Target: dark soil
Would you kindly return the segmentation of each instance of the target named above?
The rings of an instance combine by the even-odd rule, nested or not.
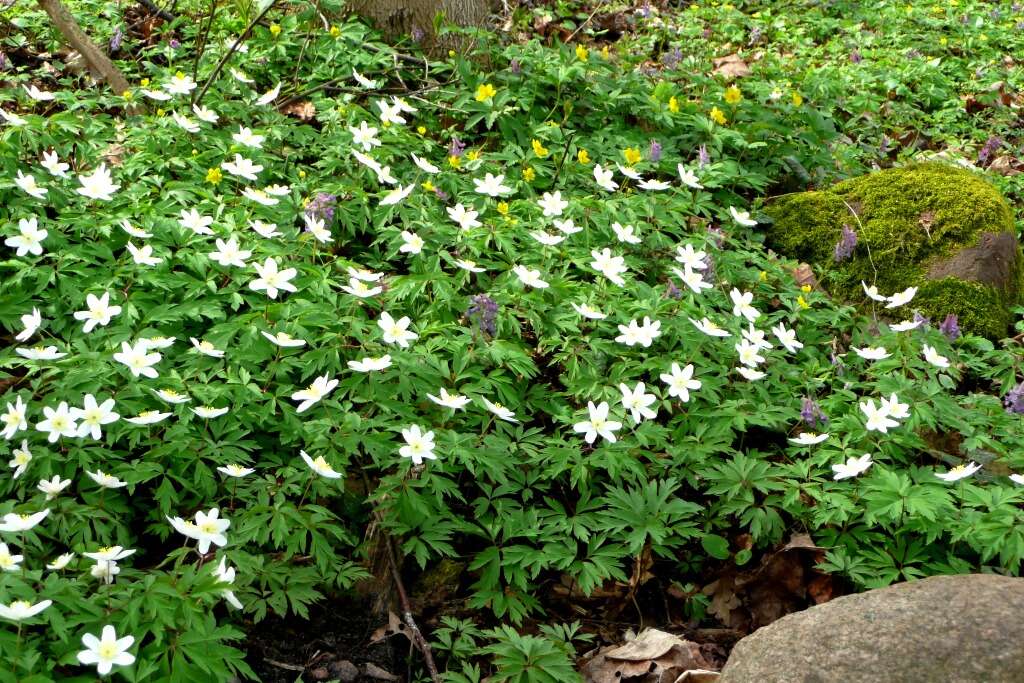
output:
[[[380,683],[387,678],[381,676],[381,671],[392,675],[395,682],[407,680],[408,641],[401,635],[375,643],[370,642],[373,632],[387,622],[387,615],[373,614],[368,604],[351,597],[339,597],[310,608],[309,619],[269,617],[249,629],[246,643],[247,661],[263,683],[294,683],[298,681],[336,681],[366,683]],[[371,666],[372,675],[367,675],[367,665]]]

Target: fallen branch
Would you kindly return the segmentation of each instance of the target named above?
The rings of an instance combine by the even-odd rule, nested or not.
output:
[[[431,647],[422,634],[413,617],[411,608],[405,588],[400,576],[391,539],[386,530],[380,529],[385,541],[390,568],[398,593],[404,620],[409,629],[411,639],[421,653],[433,683],[440,683],[441,679],[432,655]]]
[[[131,89],[127,80],[113,63],[96,45],[81,28],[65,6],[58,0],[37,0],[38,4],[43,8],[70,46],[80,53],[92,72],[99,75],[117,94],[122,94]]]
[[[170,12],[157,6],[152,0],[137,0],[137,2],[146,8],[152,14],[168,22],[173,22],[176,18],[176,16]]]

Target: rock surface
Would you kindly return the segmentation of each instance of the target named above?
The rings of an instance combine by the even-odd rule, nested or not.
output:
[[[718,683],[1019,683],[1024,681],[1024,642],[1019,633],[1024,620],[1024,579],[981,574],[933,577],[843,597],[787,616],[751,634],[735,645]]]
[[[890,169],[848,180],[825,190],[784,195],[770,201],[764,211],[773,221],[767,228],[768,244],[779,253],[812,264],[818,272],[828,274],[821,284],[832,295],[851,302],[869,304],[860,285],[862,280],[875,285],[886,296],[913,286],[920,288],[912,303],[892,313],[901,320],[909,318],[914,310],[938,322],[951,313],[957,314],[961,329],[992,338],[1005,337],[1013,319],[1012,308],[1024,298],[1024,261],[1016,236],[1012,212],[997,190],[980,175],[960,168],[938,163],[924,163]],[[858,236],[850,257],[837,263],[835,250],[845,227]]]

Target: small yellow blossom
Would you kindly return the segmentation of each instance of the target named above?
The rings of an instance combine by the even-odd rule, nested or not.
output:
[[[677,98],[675,96],[671,96],[668,102],[668,108],[670,112],[675,113],[679,113],[679,106]]]
[[[492,84],[485,83],[478,86],[475,96],[476,101],[481,102],[486,102],[491,100],[496,94],[496,90]]]
[[[609,60],[610,58],[609,52],[609,48],[606,44],[605,46],[603,46],[600,52],[600,56],[605,60]]]
[[[812,290],[812,286],[809,284],[805,284],[801,286],[801,291],[805,293],[810,293]]]
[[[199,151],[196,149],[194,147],[191,151],[191,153],[194,157],[195,156],[199,154]]]
[[[799,92],[794,91],[792,94],[792,99],[793,105],[798,107],[802,105],[803,99]]]
[[[939,41],[940,45],[945,46],[949,43],[947,37],[943,36],[944,37],[940,37]]]
[[[281,26],[275,23],[273,23],[269,26],[269,30],[272,36],[276,37],[280,34],[282,30]]]
[[[724,99],[727,104],[734,105],[738,104],[743,98],[742,94],[739,88],[735,86],[731,86],[725,90]]]
[[[712,120],[720,125],[726,125],[727,120],[723,112],[716,106],[711,110],[709,115]]]
[[[501,215],[506,216],[508,215],[510,210],[508,202],[502,201],[497,204],[497,210]]]
[[[590,158],[588,152],[584,149],[580,149],[577,154],[577,158],[580,164],[586,164],[590,163]]]
[[[523,177],[526,182],[532,182],[535,178],[536,175],[534,169],[531,167],[526,167],[523,172]]]
[[[448,161],[450,166],[454,168],[459,168],[461,164],[461,158],[453,155],[448,157]]]
[[[474,161],[480,158],[480,154],[479,150],[471,150],[466,152],[466,156],[469,161]]]
[[[639,149],[630,147],[623,150],[623,155],[628,165],[631,166],[637,163],[641,160],[642,156]]]
[[[206,181],[212,184],[216,185],[221,181],[223,176],[221,171],[218,167],[213,167],[208,170],[206,174]]]
[[[426,127],[421,125],[417,127],[417,133],[421,135],[425,135],[427,131]]]
[[[766,282],[768,278],[767,276],[767,272],[763,270],[759,272],[759,278],[762,282]]]
[[[341,33],[340,29],[336,26],[331,26],[329,30],[329,34],[333,37],[335,38],[340,37]]]
[[[306,172],[303,170],[299,170],[298,173],[299,178],[305,178],[306,176]]]
[[[150,82],[149,78],[145,78],[140,81],[140,86],[145,87],[149,86]]]
[[[424,190],[429,192],[434,191],[435,187],[431,181],[428,180],[421,183],[421,186]]]
[[[808,309],[809,305],[802,295],[799,295],[797,301],[798,305],[803,309]]]
[[[455,57],[456,56],[456,52],[453,50],[449,50],[448,52],[448,56],[451,58]]]
[[[161,108],[158,108],[155,113],[157,117],[161,117],[165,115],[165,110]]]
[[[589,51],[583,45],[579,44],[575,47],[575,52],[577,59],[584,62],[588,61]]]
[[[544,147],[540,141],[536,139],[533,139],[531,144],[534,152],[536,156],[542,158],[548,155],[549,151],[548,149]]]
[[[133,94],[130,90],[126,90],[122,93],[122,97],[127,100],[131,100],[133,98]]]

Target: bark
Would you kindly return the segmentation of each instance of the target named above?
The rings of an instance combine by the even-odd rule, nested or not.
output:
[[[60,31],[67,43],[74,49],[79,52],[92,72],[106,82],[117,94],[121,94],[130,89],[130,85],[120,71],[95,43],[84,32],[65,6],[58,0],[36,0]]]
[[[466,27],[482,27],[489,16],[491,0],[350,0],[349,5],[350,9],[370,19],[386,34],[392,37],[421,31],[430,46],[434,41],[433,29],[435,16],[440,13],[448,23]]]

